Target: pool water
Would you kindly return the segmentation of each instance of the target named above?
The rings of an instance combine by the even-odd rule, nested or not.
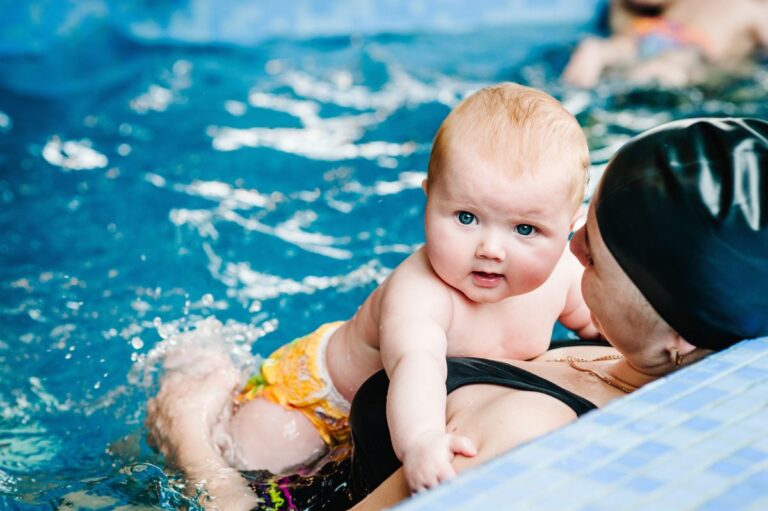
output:
[[[632,135],[670,119],[700,115],[747,115],[768,119],[768,69],[764,64],[745,79],[721,80],[706,87],[668,91],[630,88],[615,81],[586,92],[563,88],[556,79],[569,54],[575,31],[528,28],[513,31],[498,29],[447,35],[421,34],[328,37],[305,40],[272,39],[250,48],[228,46],[146,45],[110,34],[90,34],[93,46],[75,42],[40,61],[14,60],[0,90],[0,497],[2,509],[194,509],[197,505],[184,492],[185,483],[146,445],[144,423],[146,400],[155,392],[162,350],[179,333],[206,319],[243,367],[321,322],[349,317],[379,281],[422,242],[423,179],[433,134],[449,109],[468,93],[495,80],[518,80],[550,91],[575,113],[588,134],[596,175],[615,149]]]

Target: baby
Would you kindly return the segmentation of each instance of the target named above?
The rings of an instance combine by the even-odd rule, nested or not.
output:
[[[682,86],[703,81],[708,68],[716,67],[732,71],[760,47],[768,47],[768,0],[610,0],[610,27],[612,35],[606,39],[590,38],[583,41],[577,48],[563,74],[563,80],[573,85],[584,87],[594,87],[603,72],[611,68],[623,68],[628,79],[633,82],[656,82],[666,86]]]
[[[581,210],[589,164],[586,140],[576,120],[555,99],[542,92],[509,82],[479,90],[459,104],[442,123],[434,142],[426,181],[425,245],[399,265],[348,321],[327,324],[274,352],[236,398],[234,413],[228,409],[217,425],[212,439],[231,466],[243,470],[265,469],[277,473],[312,460],[330,449],[349,442],[348,405],[363,381],[383,367],[391,379],[388,416],[394,447],[403,463],[409,486],[415,491],[432,486],[455,475],[449,460],[458,453],[471,457],[476,450],[468,438],[445,431],[446,356],[529,359],[546,351],[556,319],[585,338],[597,335],[580,292],[581,267],[567,248],[568,236]],[[176,452],[161,445],[170,434],[151,422],[152,417],[169,417],[161,399],[151,403],[149,426],[164,452]]]

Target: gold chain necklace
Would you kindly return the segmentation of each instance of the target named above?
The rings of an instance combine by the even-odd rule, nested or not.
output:
[[[591,369],[582,367],[576,364],[576,362],[595,362],[613,360],[618,360],[624,357],[620,355],[608,355],[591,359],[568,356],[563,359],[558,359],[550,360],[550,362],[567,362],[573,369],[590,374],[599,379],[608,385],[628,394],[637,389],[637,387],[632,386],[624,382],[618,383],[607,376]]]

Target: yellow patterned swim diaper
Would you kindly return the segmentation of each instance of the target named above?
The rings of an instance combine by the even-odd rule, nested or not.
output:
[[[350,442],[349,415],[350,403],[337,391],[332,382],[325,361],[327,343],[333,333],[341,326],[343,322],[326,323],[309,335],[297,339],[283,346],[271,354],[269,358],[263,362],[259,373],[250,378],[236,400],[240,403],[259,397],[263,397],[286,408],[298,410],[306,416],[316,428],[327,445],[332,448]]]

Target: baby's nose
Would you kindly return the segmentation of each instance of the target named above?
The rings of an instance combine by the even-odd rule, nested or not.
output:
[[[476,251],[476,257],[483,259],[490,259],[500,261],[504,261],[506,254],[503,245],[496,235],[488,235],[483,237],[483,238],[478,245]]]

